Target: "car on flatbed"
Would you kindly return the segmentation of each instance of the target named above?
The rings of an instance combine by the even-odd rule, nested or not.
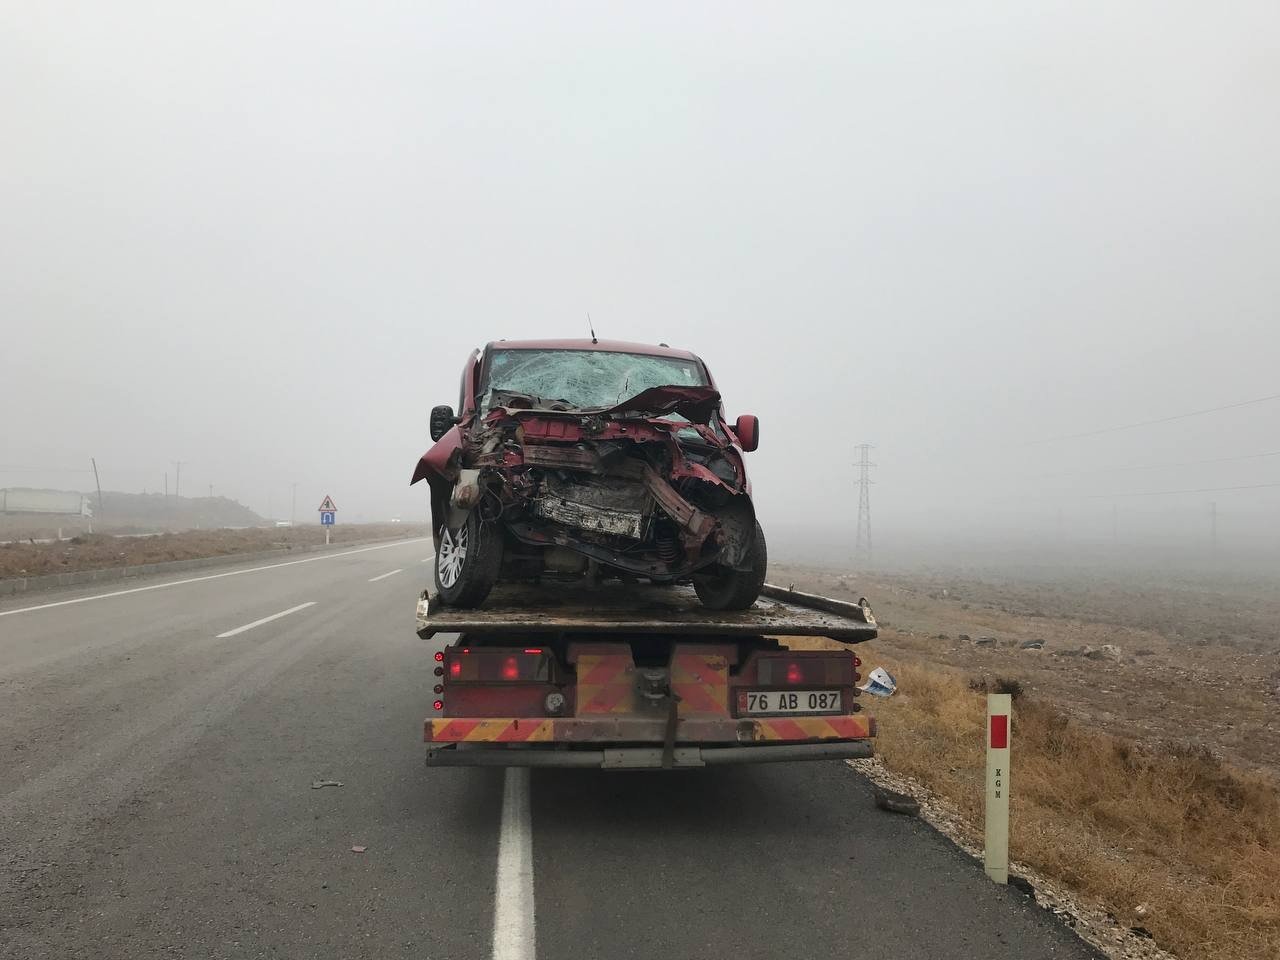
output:
[[[670,769],[725,764],[870,757],[876,721],[863,711],[857,684],[861,662],[851,649],[790,650],[783,637],[818,636],[853,645],[876,637],[876,622],[867,600],[851,603],[764,584],[761,597],[746,610],[709,611],[686,585],[632,586],[614,582],[549,591],[518,584],[499,585],[482,609],[468,609],[442,604],[431,589],[423,592],[417,607],[418,633],[425,640],[443,633],[450,641],[434,653],[434,700],[423,729],[429,766],[531,766]]]
[[[432,446],[419,460],[410,483],[428,481],[435,545],[435,593],[439,603],[461,608],[482,606],[496,583],[569,581],[690,584],[704,607],[719,610],[747,609],[756,599],[766,576],[767,545],[753,505],[743,454],[757,448],[760,423],[746,414],[729,423],[709,369],[698,355],[666,346],[592,340],[496,341],[473,353],[464,365],[458,410],[438,405],[431,413]]]

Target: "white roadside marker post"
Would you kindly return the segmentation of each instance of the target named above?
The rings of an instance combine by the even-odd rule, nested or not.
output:
[[[1008,884],[1009,813],[1009,768],[1011,725],[1011,696],[1007,694],[988,694],[987,712],[986,809],[984,863],[986,873],[995,883]]]

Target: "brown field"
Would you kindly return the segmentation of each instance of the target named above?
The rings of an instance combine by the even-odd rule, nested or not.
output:
[[[866,578],[774,565],[769,577],[840,597],[868,596],[883,630],[877,647],[924,662],[960,668],[969,676],[1015,676],[1036,699],[1049,701],[1070,716],[1141,741],[1176,740],[1204,746],[1239,765],[1280,774],[1280,591],[1270,585],[1219,591],[1188,587],[1126,586],[1107,581],[1065,587],[1021,582],[879,575]],[[1118,659],[1089,659],[1081,651],[1092,646],[1098,657],[1104,644],[1118,648]],[[1021,642],[1043,640],[1043,650],[1021,650]]]
[[[121,537],[99,534],[84,534],[67,541],[52,543],[0,543],[0,578],[31,577],[57,573],[251,553],[325,543],[324,531],[318,526],[303,527],[200,530],[144,536]],[[394,537],[426,536],[428,531],[424,524],[351,524],[334,526],[331,539],[334,544]]]
[[[867,704],[880,720],[877,748],[888,769],[918,781],[960,811],[969,838],[981,846],[985,688],[1013,680],[1023,691],[1015,701],[1011,855],[1103,907],[1123,926],[1142,926],[1163,946],[1190,960],[1259,960],[1280,956],[1280,736],[1277,732],[1277,609],[1266,591],[1243,595],[1145,587],[1128,592],[1114,584],[1079,586],[1069,591],[1028,584],[901,577],[851,578],[818,571],[774,567],[770,578],[822,591],[869,596],[884,628],[880,639],[860,648],[865,672],[881,664],[897,677],[899,694]],[[1118,646],[1118,659],[1091,659],[1079,654],[1082,647]],[[1044,650],[1020,650],[1021,641],[1044,640]]]

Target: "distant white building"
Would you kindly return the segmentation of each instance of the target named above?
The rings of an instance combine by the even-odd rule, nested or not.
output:
[[[0,513],[75,516],[91,518],[92,514],[89,498],[81,493],[62,491],[19,488],[0,489]]]

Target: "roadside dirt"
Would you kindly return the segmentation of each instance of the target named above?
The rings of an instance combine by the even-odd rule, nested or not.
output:
[[[925,817],[973,853],[983,845],[985,691],[992,689],[1014,695],[1010,845],[1020,874],[1032,878],[1039,904],[1059,914],[1114,960],[1154,960],[1164,947],[1189,960],[1271,960],[1280,955],[1280,690],[1280,643],[1274,635],[1280,609],[1274,589],[1265,584],[1163,584],[1075,579],[1067,586],[1012,578],[948,578],[935,575],[861,576],[775,565],[770,580],[851,599],[869,597],[882,627],[880,638],[859,648],[864,674],[881,665],[898,680],[894,697],[864,702],[879,721],[875,764],[854,764],[879,783],[920,800]],[[800,649],[834,645],[823,638],[787,638]]]
[[[1263,583],[1215,587],[1094,581],[1051,585],[1023,581],[894,575],[858,576],[795,566],[773,566],[770,579],[843,598],[869,597],[883,630],[873,647],[884,653],[957,668],[976,680],[1009,677],[1065,712],[1105,730],[1146,742],[1175,741],[1205,746],[1241,766],[1280,774],[1280,594],[1274,585]],[[1041,640],[1043,649],[1022,649],[1023,644]]]
[[[87,534],[56,543],[0,543],[0,578],[31,577],[60,573],[258,552],[324,543],[325,536],[321,527],[307,527],[198,530],[150,536],[115,536],[100,534]],[[330,542],[338,543],[394,537],[424,536],[429,532],[424,524],[351,524],[334,526]]]

